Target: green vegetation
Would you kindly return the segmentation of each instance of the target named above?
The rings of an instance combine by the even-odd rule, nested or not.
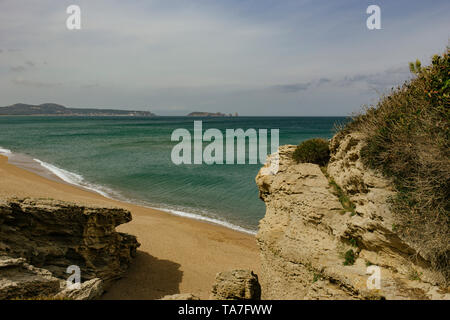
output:
[[[375,265],[370,261],[366,261],[366,266],[368,267],[372,265]]]
[[[356,239],[352,238],[351,239],[350,237],[349,242],[352,247],[358,247]]]
[[[415,247],[427,260],[431,261],[433,267],[441,272],[448,281],[450,277],[450,118],[450,48],[442,55],[434,55],[431,65],[423,67],[419,60],[409,65],[414,77],[380,99],[377,105],[366,108],[365,113],[357,116],[343,128],[340,134],[357,131],[365,134],[365,145],[361,151],[361,159],[366,166],[380,171],[386,176],[392,178],[397,192],[390,203],[396,219],[394,230]]]
[[[417,281],[421,280],[420,277],[421,274],[414,269],[412,269],[409,274],[408,278],[411,280],[419,280]]]
[[[312,282],[314,283],[318,281],[318,280],[322,280],[323,279],[323,275],[320,273],[314,273],[313,276],[313,280]]]
[[[327,172],[325,167],[321,167],[322,172],[324,173],[325,177],[327,177],[329,181],[329,185],[333,188],[333,194],[335,194],[338,198],[340,202],[344,209],[343,213],[348,212],[350,212],[352,217],[356,214],[356,210],[355,212],[356,207],[355,205],[350,199],[347,195],[342,189],[334,180],[333,178],[329,176]]]
[[[330,158],[330,154],[329,143],[327,140],[319,138],[314,138],[303,142],[298,146],[294,152],[293,157],[298,163],[312,163],[317,164],[321,166],[325,166],[328,162]]]
[[[421,62],[417,59],[415,63],[414,62],[410,62],[409,64],[410,72],[413,73],[417,74],[421,72]]]
[[[347,266],[349,265],[353,265],[355,263],[356,257],[354,252],[351,248],[350,250],[346,251],[344,255],[344,260],[343,265]]]

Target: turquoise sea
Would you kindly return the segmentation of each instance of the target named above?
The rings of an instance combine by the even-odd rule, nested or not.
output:
[[[258,197],[258,191],[254,179],[261,165],[174,165],[171,160],[171,150],[178,142],[171,142],[171,133],[178,128],[184,128],[193,132],[193,120],[203,120],[203,129],[216,128],[222,131],[224,135],[226,129],[279,129],[279,144],[297,144],[302,141],[314,137],[332,138],[335,123],[345,121],[344,117],[248,117],[224,118],[158,117],[150,118],[128,117],[50,117],[30,116],[10,117],[0,117],[0,153],[21,154],[31,158],[64,180],[90,189],[111,197],[147,206],[165,209],[173,213],[216,222],[241,230],[254,231],[265,212],[265,205]]]

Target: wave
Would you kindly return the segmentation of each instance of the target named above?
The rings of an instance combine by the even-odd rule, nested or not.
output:
[[[103,186],[98,185],[87,182],[81,175],[62,169],[53,165],[40,160],[34,158],[33,160],[65,182],[93,191],[107,198],[114,199],[113,197],[118,195],[117,193],[110,189]]]
[[[253,235],[255,235],[257,231],[250,230],[223,220],[189,212],[159,207],[154,207],[139,203],[141,201],[133,201],[128,199],[124,199],[118,192],[103,186],[87,182],[82,175],[65,170],[45,162],[38,159],[32,159],[43,167],[67,183],[81,187],[95,192],[107,198],[117,200],[150,208],[166,212],[171,214],[196,220],[208,222],[228,228],[237,231]]]
[[[5,156],[11,155],[12,151],[11,153],[11,150],[0,147],[0,155],[7,155]]]
[[[215,224],[226,227],[226,228],[245,233],[253,235],[256,235],[256,231],[244,228],[226,221],[218,219],[212,218],[198,214],[191,213],[183,211],[169,209],[153,207],[149,207],[149,208],[156,209],[158,210],[167,212],[172,214],[175,215],[192,219],[197,220],[203,221]]]

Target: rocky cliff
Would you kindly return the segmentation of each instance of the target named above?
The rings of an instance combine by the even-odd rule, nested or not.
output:
[[[39,296],[51,297],[59,293],[61,298],[91,298],[97,296],[104,286],[108,286],[112,281],[122,276],[131,261],[139,244],[134,236],[114,231],[118,225],[131,221],[131,213],[122,209],[86,207],[52,200],[15,199],[0,203],[0,299],[23,298],[31,298]],[[83,292],[62,294],[66,279],[71,275],[65,272],[69,266],[79,266]]]
[[[429,263],[409,244],[396,234],[394,220],[388,204],[393,192],[390,181],[363,166],[359,154],[363,143],[360,135],[354,133],[335,136],[330,143],[331,159],[325,170],[314,164],[302,163],[298,164],[291,158],[296,146],[282,146],[279,150],[279,169],[276,175],[267,170],[268,164],[261,170],[255,179],[260,191],[260,198],[266,203],[266,216],[261,220],[257,238],[261,251],[262,271],[259,275],[262,288],[262,298],[269,299],[449,299],[448,287],[444,289],[442,276],[432,270]],[[342,194],[351,201],[351,208],[343,205]],[[379,278],[374,270],[380,271]]]

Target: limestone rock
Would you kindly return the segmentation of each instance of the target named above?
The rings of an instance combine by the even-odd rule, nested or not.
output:
[[[52,276],[51,273],[44,269],[36,268],[26,263],[25,259],[21,258],[17,259],[6,256],[2,256],[0,259],[0,300],[9,299],[45,298],[53,296],[60,288],[60,280]]]
[[[248,270],[235,270],[227,272],[217,273],[215,282],[212,289],[211,299],[222,300],[259,300],[261,297],[261,288],[256,274]]]
[[[103,281],[98,278],[93,279],[80,284],[80,288],[74,289],[67,288],[57,294],[55,298],[59,299],[82,300],[93,300],[98,298],[102,295],[104,291],[103,286]]]
[[[1,273],[3,285],[11,289],[17,282],[16,293],[0,296],[6,298],[13,296],[32,296],[32,292],[40,295],[50,293],[56,280],[64,281],[70,276],[66,272],[68,267],[74,265],[79,267],[81,272],[81,279],[86,285],[76,298],[81,296],[89,298],[95,296],[100,289],[98,281],[88,282],[99,277],[102,281],[102,285],[106,286],[116,279],[120,278],[128,267],[139,245],[136,237],[115,231],[116,226],[131,221],[131,212],[122,209],[114,208],[108,208],[86,207],[54,200],[13,199],[0,203],[0,257],[4,256],[0,261],[0,268],[9,271]],[[45,275],[41,274],[42,270],[46,271]],[[8,285],[7,279],[11,280]]]
[[[353,135],[331,139],[331,159],[326,173],[345,191],[356,206],[356,215],[345,211],[328,180],[318,165],[305,163],[298,164],[291,158],[296,146],[283,146],[279,148],[279,169],[277,173],[268,173],[267,168],[262,168],[256,178],[260,196],[266,205],[266,215],[260,222],[257,239],[261,252],[262,269],[260,277],[263,299],[450,299],[448,292],[445,288],[439,288],[439,277],[429,267],[429,263],[407,243],[400,239],[392,229],[392,217],[387,200],[393,193],[391,182],[374,172],[363,167],[359,157],[361,146],[361,136]],[[381,273],[381,289],[369,289],[367,283],[369,276],[367,267],[372,264],[378,266]],[[344,266],[345,253],[351,251],[354,262]]]
[[[194,295],[189,293],[184,293],[186,294],[177,294],[164,296],[164,297],[159,300],[200,300],[200,298]]]

